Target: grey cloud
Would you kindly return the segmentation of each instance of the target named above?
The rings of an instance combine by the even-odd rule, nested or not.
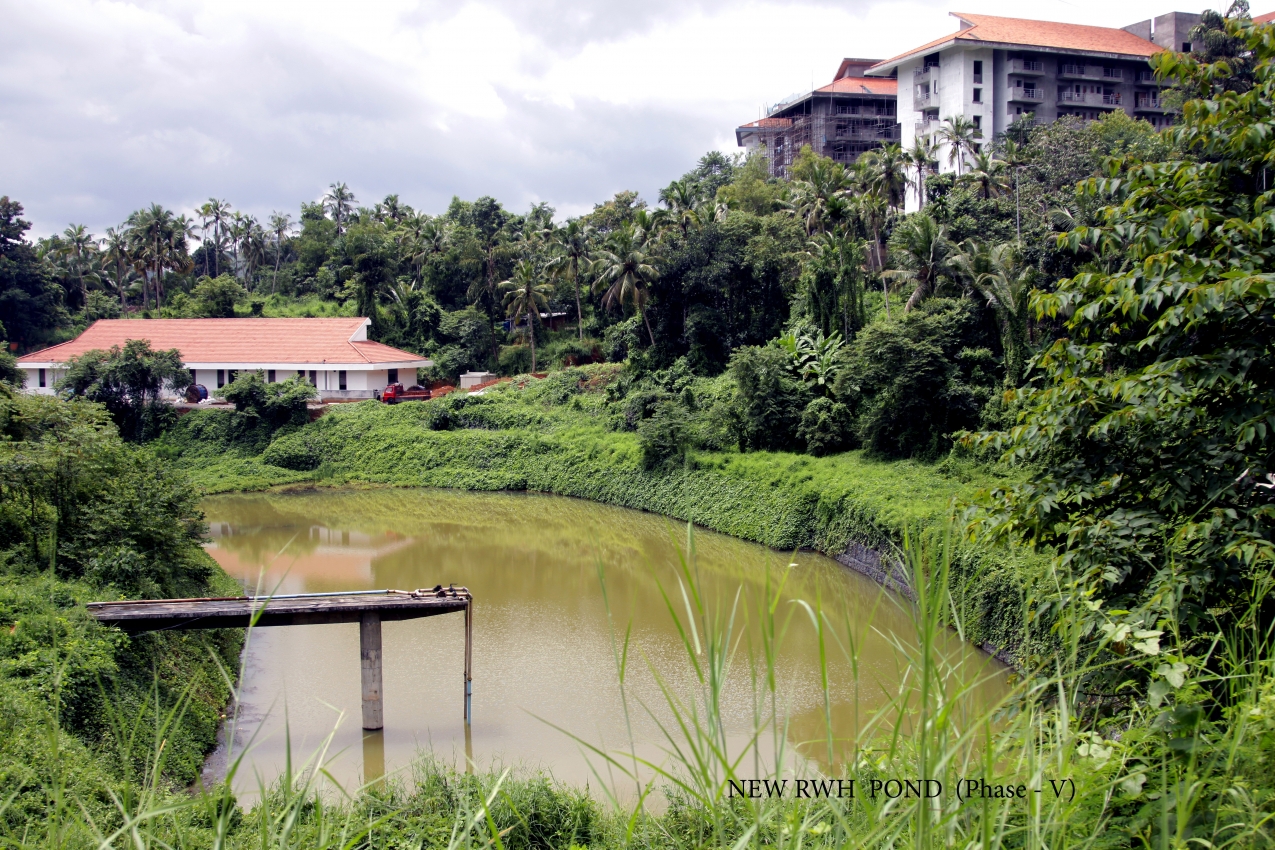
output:
[[[0,192],[23,202],[38,235],[59,231],[70,222],[83,222],[99,233],[151,201],[190,210],[211,196],[227,198],[237,207],[263,216],[272,209],[296,210],[301,201],[316,199],[331,181],[347,181],[365,204],[393,192],[424,211],[442,211],[452,196],[494,195],[515,210],[542,199],[560,208],[584,209],[622,189],[636,189],[649,198],[731,130],[739,117],[727,103],[698,111],[655,106],[638,108],[579,99],[569,108],[529,100],[514,87],[498,91],[508,109],[504,115],[473,118],[448,114],[448,131],[437,127],[441,109],[373,57],[339,52],[270,31],[252,29],[228,42],[197,33],[192,19],[167,28],[160,43],[142,27],[89,34],[31,6],[0,4],[0,15],[12,25],[0,29]]]

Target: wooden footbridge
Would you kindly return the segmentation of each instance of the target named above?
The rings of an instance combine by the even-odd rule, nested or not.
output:
[[[182,599],[134,600],[89,603],[86,607],[98,621],[133,634],[152,631],[258,627],[342,623],[359,623],[363,729],[383,729],[381,622],[388,620],[406,620],[464,611],[464,719],[467,726],[472,722],[472,596],[466,587],[438,586],[431,589],[351,591],[347,592]]]

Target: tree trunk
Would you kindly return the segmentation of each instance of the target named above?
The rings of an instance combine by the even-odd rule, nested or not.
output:
[[[580,341],[583,341],[582,319],[582,311],[578,278],[578,267],[573,272],[573,279],[577,309],[578,336]]]
[[[535,336],[533,318],[533,314],[530,310],[527,314],[529,339],[532,357],[532,367],[531,371],[535,373],[537,364],[536,357]]]
[[[655,345],[654,337],[646,314],[644,305],[640,305],[639,308],[643,318],[644,323],[646,326],[652,347],[656,346]]]

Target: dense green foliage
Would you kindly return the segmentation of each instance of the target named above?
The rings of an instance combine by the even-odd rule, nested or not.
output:
[[[1275,51],[1266,32],[1230,24],[1231,37],[1242,38],[1256,68],[1252,88],[1185,103],[1183,123],[1170,133],[1179,156],[1159,163],[1134,154],[1108,162],[1106,176],[1085,182],[1082,195],[1103,202],[1096,225],[1073,230],[1062,244],[1091,246],[1095,261],[1051,292],[1037,292],[1032,305],[1040,316],[1064,320],[1066,335],[1037,356],[1038,383],[1018,393],[1019,425],[979,439],[1039,470],[1014,488],[992,494],[987,523],[999,534],[1061,549],[1068,589],[1088,600],[1109,635],[1171,630],[1213,636],[1220,625],[1256,615],[1255,627],[1266,628],[1275,613],[1269,602],[1275,553],[1275,479],[1271,478],[1275,427],[1275,353],[1271,349],[1275,310],[1269,267],[1275,252],[1269,221],[1272,194],[1264,174],[1275,144],[1259,130],[1275,105]],[[1158,58],[1158,71],[1205,96],[1221,69],[1189,56]]]
[[[58,392],[102,404],[111,415],[121,436],[131,442],[142,442],[155,437],[172,422],[174,415],[171,405],[162,397],[165,392],[180,392],[193,383],[191,373],[183,365],[178,350],[153,351],[146,340],[128,340],[122,350],[118,345],[107,351],[93,350],[68,361],[66,372],[57,385]]]
[[[121,442],[107,412],[97,404],[12,393],[0,384],[0,707],[0,775],[7,799],[0,818],[3,834],[21,833],[29,824],[87,807],[87,814],[105,824],[119,820],[109,795],[125,793],[143,779],[149,759],[163,738],[168,755],[160,784],[176,788],[193,782],[213,741],[230,688],[219,665],[233,670],[240,643],[239,633],[221,632],[127,636],[94,623],[82,604],[95,599],[186,596],[233,592],[234,586],[199,547],[203,529],[195,493],[186,477],[158,464],[150,451]],[[164,717],[180,707],[183,721],[164,727]]]

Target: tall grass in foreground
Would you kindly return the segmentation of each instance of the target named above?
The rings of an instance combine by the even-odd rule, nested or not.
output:
[[[658,725],[667,760],[641,759],[631,736],[629,751],[604,751],[577,737],[594,763],[602,800],[535,774],[463,774],[425,756],[410,774],[343,791],[324,773],[326,747],[286,769],[249,812],[237,807],[230,789],[244,762],[240,752],[223,783],[191,795],[164,786],[162,730],[153,753],[117,753],[121,765],[142,765],[117,786],[102,790],[111,804],[68,798],[58,782],[43,790],[51,808],[45,822],[7,823],[0,847],[260,848],[434,847],[459,848],[700,848],[915,847],[919,848],[1262,847],[1272,845],[1275,792],[1275,684],[1271,635],[1250,619],[1245,631],[1219,635],[1203,660],[1179,674],[1177,691],[1148,702],[1133,694],[1096,694],[1085,691],[1088,672],[1113,663],[1110,651],[1098,655],[1066,612],[1052,638],[1059,650],[1033,670],[1021,671],[1006,697],[989,706],[972,698],[983,677],[1002,675],[956,647],[967,601],[952,592],[946,541],[909,542],[901,556],[918,599],[913,605],[882,593],[877,605],[905,605],[914,633],[891,636],[900,664],[899,684],[882,707],[859,719],[854,740],[837,740],[831,720],[834,658],[848,661],[856,690],[880,687],[864,673],[859,653],[872,622],[851,622],[816,597],[794,602],[783,594],[787,571],[767,575],[762,594],[706,600],[695,565],[694,533],[690,527],[674,585],[661,588],[694,678],[688,691],[656,676],[663,704],[645,705],[626,688],[635,664],[645,664],[627,625],[612,619],[612,645],[628,722],[642,712]],[[821,739],[794,742],[778,663],[786,634],[804,619],[819,639],[825,723]],[[745,745],[723,713],[726,684],[742,674],[751,686],[753,714]],[[786,781],[781,794],[741,795],[751,780]],[[117,741],[133,741],[127,717],[111,717]],[[178,722],[180,706],[158,723]]]

